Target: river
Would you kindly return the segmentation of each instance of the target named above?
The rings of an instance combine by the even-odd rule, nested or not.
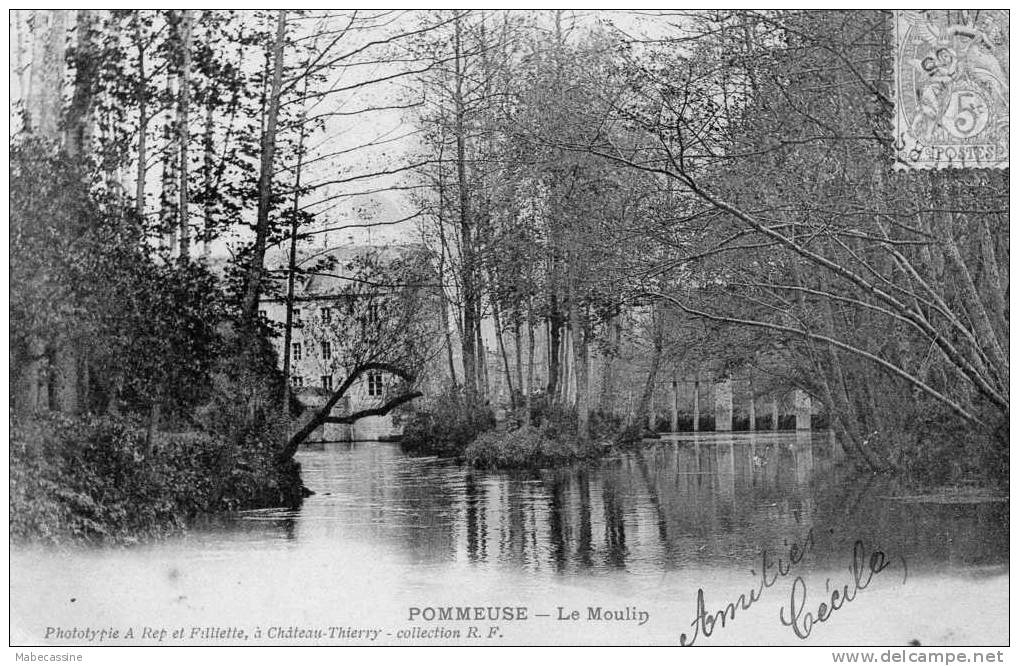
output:
[[[271,509],[220,517],[174,538],[138,546],[91,548],[15,548],[11,554],[11,627],[13,644],[593,644],[678,644],[683,633],[694,644],[939,645],[1007,645],[1009,512],[1007,501],[944,502],[929,497],[893,498],[902,494],[889,480],[847,476],[831,434],[778,432],[669,436],[644,448],[570,469],[507,473],[476,471],[436,457],[409,457],[396,443],[326,443],[299,452],[305,484],[316,493],[297,510]],[[842,590],[843,601],[825,622],[809,626],[804,612],[816,617],[821,601],[831,605],[832,590]],[[735,602],[724,623],[697,615],[699,595],[708,616]],[[457,620],[457,612],[478,613],[484,617]],[[451,619],[429,618],[452,606]]]

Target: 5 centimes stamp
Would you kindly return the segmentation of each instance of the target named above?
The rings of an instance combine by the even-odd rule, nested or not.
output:
[[[1008,168],[1009,84],[1009,16],[1007,10],[924,10],[926,11],[895,11],[894,75],[895,79],[895,165],[897,169],[960,168]]]

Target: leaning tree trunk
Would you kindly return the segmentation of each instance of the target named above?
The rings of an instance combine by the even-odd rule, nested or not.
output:
[[[423,395],[418,391],[410,391],[394,398],[377,408],[366,409],[344,417],[331,417],[331,411],[357,380],[366,373],[372,371],[382,371],[391,373],[410,383],[414,381],[414,376],[399,367],[384,363],[366,363],[354,368],[346,379],[327,401],[299,431],[291,437],[277,457],[277,462],[286,462],[292,458],[300,445],[304,441],[319,427],[327,423],[352,423],[357,420],[369,416],[379,416],[387,414],[396,407]]]

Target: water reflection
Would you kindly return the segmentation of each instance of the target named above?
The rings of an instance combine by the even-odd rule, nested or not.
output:
[[[619,570],[649,572],[674,570],[689,563],[729,567],[748,565],[762,547],[777,551],[812,528],[817,544],[807,564],[817,567],[840,563],[856,538],[864,538],[910,558],[911,567],[1002,565],[1007,562],[1008,504],[945,505],[897,502],[886,498],[896,492],[886,480],[850,479],[834,465],[843,455],[829,433],[702,434],[669,438],[639,450],[574,468],[524,473],[484,473],[435,458],[408,458],[395,444],[328,444],[301,454],[306,484],[318,492],[296,514],[278,513],[280,537],[335,542],[352,539],[389,544],[390,548],[423,565],[459,561],[489,567],[509,565],[519,570],[580,573]]]
[[[507,638],[517,644],[675,644],[693,616],[698,589],[704,589],[713,605],[736,599],[753,585],[761,547],[777,555],[812,533],[813,547],[797,568],[817,595],[829,580],[842,581],[855,539],[909,564],[909,585],[895,577],[883,578],[847,613],[814,634],[810,641],[836,645],[904,645],[916,637],[925,645],[1007,643],[1008,502],[957,505],[889,500],[902,491],[887,480],[846,476],[838,448],[828,436],[788,433],[707,435],[671,439],[577,468],[515,474],[478,472],[441,459],[408,457],[394,444],[327,444],[300,453],[306,484],[317,492],[298,510],[255,511],[216,518],[181,537],[125,549],[12,550],[11,609],[13,637],[25,644],[40,644],[49,626],[302,626],[322,622],[406,629],[407,606],[510,604],[554,614],[556,605],[648,608],[652,620],[644,627],[558,623],[540,618],[514,626]],[[797,643],[799,639],[777,621],[778,608],[789,591],[777,589],[710,641],[729,644]],[[394,634],[379,641],[407,645]]]

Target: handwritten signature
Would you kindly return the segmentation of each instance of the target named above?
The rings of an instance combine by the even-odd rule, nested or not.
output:
[[[817,607],[816,615],[810,612],[805,612],[807,592],[806,584],[802,577],[798,576],[793,580],[788,608],[789,614],[787,619],[785,606],[780,609],[780,620],[783,625],[790,627],[797,637],[807,640],[815,624],[826,622],[838,610],[855,599],[858,593],[869,586],[874,576],[882,572],[891,564],[882,550],[875,550],[868,554],[861,539],[854,542],[852,558],[849,571],[852,576],[852,582],[830,591],[830,598],[826,596],[827,602],[820,603]],[[904,572],[903,584],[908,575],[903,558]],[[826,582],[826,593],[830,588],[830,578]]]
[[[848,570],[852,577],[852,581],[832,590],[830,578],[826,580],[826,598],[817,607],[816,612],[807,611],[807,586],[802,576],[796,576],[792,583],[788,606],[780,607],[779,618],[782,624],[789,627],[800,639],[807,639],[816,624],[824,623],[838,610],[855,599],[858,593],[870,585],[875,575],[887,569],[891,563],[883,551],[875,550],[869,553],[861,540],[857,540],[853,545],[852,559]],[[790,574],[815,544],[812,529],[802,541],[793,543],[785,560],[780,557],[775,561],[767,550],[762,551],[758,585],[725,605],[720,611],[708,612],[703,588],[698,588],[695,617],[690,625],[693,629],[692,636],[682,632],[680,639],[680,646],[692,646],[700,635],[707,639],[720,627],[725,627],[727,621],[734,621],[738,611],[746,611],[760,600],[765,590],[773,586],[780,579]],[[904,584],[908,572],[903,558]],[[751,570],[753,576],[758,576],[757,571]]]
[[[706,608],[703,588],[698,588],[695,619],[690,623],[694,630],[693,636],[689,638],[686,633],[680,634],[680,646],[693,645],[699,634],[706,638],[710,636],[718,626],[724,627],[727,620],[735,620],[737,609],[745,611],[760,599],[764,591],[774,585],[778,579],[789,574],[793,567],[801,562],[804,556],[813,548],[814,542],[813,530],[809,530],[802,543],[795,542],[790,546],[787,560],[783,561],[781,557],[773,561],[770,554],[766,549],[762,550],[759,582],[757,588],[742,594],[734,601],[730,602],[721,610],[709,614]],[[752,569],[750,574],[757,575]]]

